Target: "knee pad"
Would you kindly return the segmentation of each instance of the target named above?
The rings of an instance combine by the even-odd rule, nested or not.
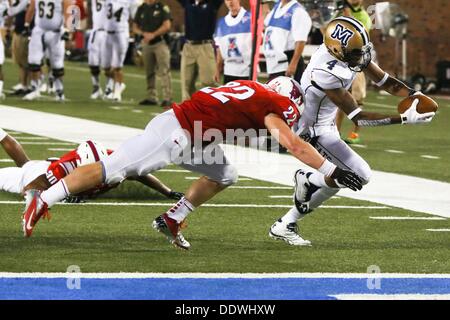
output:
[[[208,177],[209,179],[214,181],[218,183],[223,186],[227,187],[234,184],[238,181],[238,174],[237,169],[233,166],[231,165],[227,165],[222,173],[220,177]]]
[[[55,78],[59,78],[63,76],[64,76],[64,68],[59,68],[61,69],[52,69],[52,73]]]
[[[37,64],[29,64],[28,67],[31,72],[39,72],[41,70],[41,66]]]
[[[90,66],[91,74],[95,76],[98,76],[100,73],[100,67],[98,66]]]

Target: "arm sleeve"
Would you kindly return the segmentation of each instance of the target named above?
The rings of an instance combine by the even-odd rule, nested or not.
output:
[[[0,142],[4,140],[8,134],[2,129],[0,127]]]
[[[294,41],[307,41],[309,33],[310,33],[312,25],[312,21],[308,13],[302,8],[298,8],[294,13],[292,17],[292,22],[291,31],[293,35]]]
[[[334,74],[325,70],[321,69],[313,69],[311,75],[311,83],[318,86],[322,89],[329,90],[342,88],[344,87],[344,83],[342,79]]]
[[[163,5],[163,11],[162,9],[163,15],[163,21],[170,20],[172,20],[172,17],[170,7],[167,5]]]

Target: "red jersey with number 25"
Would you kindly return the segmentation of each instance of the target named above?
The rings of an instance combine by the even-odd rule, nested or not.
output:
[[[267,115],[273,113],[278,115],[291,127],[301,118],[298,110],[294,103],[288,98],[277,93],[265,85],[254,81],[246,80],[236,80],[218,88],[208,87],[204,88],[193,94],[191,98],[178,105],[174,103],[173,108],[175,114],[182,127],[190,133],[192,139],[194,136],[194,122],[201,121],[202,134],[209,129],[219,129],[224,135],[227,129],[241,129],[245,130],[252,129],[256,130],[265,128],[264,119]],[[197,135],[201,132],[196,132]]]

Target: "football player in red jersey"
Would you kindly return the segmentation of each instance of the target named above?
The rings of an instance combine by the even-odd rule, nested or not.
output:
[[[33,190],[26,191],[30,194],[24,213],[24,223],[32,229],[40,218],[52,205],[68,196],[82,192],[103,183],[115,184],[131,176],[142,175],[162,168],[172,162],[177,163],[182,158],[181,166],[204,175],[192,184],[182,199],[165,213],[155,219],[152,227],[166,235],[170,242],[180,248],[187,249],[191,246],[180,233],[180,224],[190,212],[238,180],[238,175],[235,168],[230,164],[217,145],[214,150],[221,155],[220,160],[209,164],[205,159],[197,162],[199,150],[192,151],[192,145],[200,140],[202,147],[211,143],[211,136],[217,137],[217,132],[224,134],[230,130],[266,129],[297,159],[321,172],[326,177],[322,180],[328,185],[335,187],[348,187],[357,191],[363,187],[360,178],[352,172],[340,169],[320,155],[309,143],[305,142],[292,132],[291,128],[300,118],[301,99],[300,86],[295,80],[285,77],[277,77],[265,85],[253,81],[243,80],[232,82],[217,88],[206,87],[195,93],[192,98],[153,118],[146,127],[144,133],[126,140],[114,153],[99,162],[78,168],[44,192]],[[186,153],[196,159],[184,160]],[[204,153],[209,148],[205,147],[199,151]]]

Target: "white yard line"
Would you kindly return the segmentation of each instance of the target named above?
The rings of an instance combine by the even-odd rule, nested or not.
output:
[[[383,150],[386,152],[396,154],[404,154],[405,152],[400,150],[386,149],[388,150]]]
[[[15,162],[11,159],[0,159],[0,163],[10,163]]]
[[[450,232],[450,229],[426,229],[426,231],[437,232]]]
[[[369,217],[370,219],[381,220],[446,220],[445,218],[439,217],[419,217],[401,216],[375,216],[373,217]]]
[[[191,171],[182,169],[161,169],[156,172],[162,172],[179,173],[191,173]]]
[[[15,135],[15,138],[17,138],[20,142],[30,140],[40,140],[44,141],[46,140],[50,140],[49,138],[45,137],[35,137],[31,136],[27,137],[17,137]]]
[[[46,150],[51,151],[64,151],[62,152],[67,151],[71,151],[74,149],[68,148],[49,148]]]
[[[263,189],[271,190],[269,189],[278,190],[290,190],[294,189],[292,187],[274,186],[231,186],[227,188],[230,189],[260,189],[265,190]]]
[[[195,180],[199,179],[199,177],[191,176],[185,177],[186,180]],[[239,181],[253,181],[253,179],[241,177],[239,177]]]
[[[80,206],[80,205],[87,206],[114,206],[129,207],[133,206],[156,207],[165,207],[174,205],[170,202],[87,202],[85,203],[74,204],[72,203],[58,203],[55,205],[60,205],[69,206],[73,205]],[[207,203],[202,205],[202,207],[208,207],[231,208],[291,208],[293,205],[266,204],[268,205],[252,204],[217,204]],[[390,209],[389,207],[379,206],[338,206],[325,205],[320,208],[327,209],[370,209],[374,210],[383,209]],[[0,201],[0,204],[15,205],[22,205],[26,203],[23,201]]]
[[[271,198],[276,199],[291,199],[294,197],[291,195],[270,195],[267,197]],[[333,196],[332,199],[338,199],[341,197],[335,196]]]
[[[74,143],[60,142],[24,142],[20,141],[21,144],[24,145],[62,145],[60,146],[69,145],[75,145]]]
[[[440,157],[431,155],[421,155],[422,158],[436,160],[436,159],[440,159]]]
[[[77,143],[81,142],[88,138],[96,140],[113,149],[118,147],[125,139],[140,134],[143,130],[71,117],[6,106],[2,105],[0,109],[0,127],[6,129]],[[354,192],[350,190],[341,190],[340,195],[355,199],[369,201],[450,218],[450,183],[379,171],[373,171],[370,183],[359,192]],[[273,153],[236,146],[226,145],[224,149],[228,159],[238,168],[239,175],[292,187],[292,176],[298,168],[310,169],[290,155]],[[253,187],[233,186],[240,188],[251,188]],[[11,121],[11,119],[21,119],[21,121]]]
[[[422,274],[400,273],[128,273],[124,272],[116,273],[46,273],[34,272],[24,273],[0,272],[0,278],[64,278],[105,279],[148,279],[157,278],[184,279],[188,278],[193,279],[226,279],[230,278],[245,279],[269,279],[273,278],[296,279],[302,278],[313,279],[321,279],[325,278],[338,279],[342,278],[347,279],[370,279],[374,278],[379,279],[450,279],[450,274]]]

